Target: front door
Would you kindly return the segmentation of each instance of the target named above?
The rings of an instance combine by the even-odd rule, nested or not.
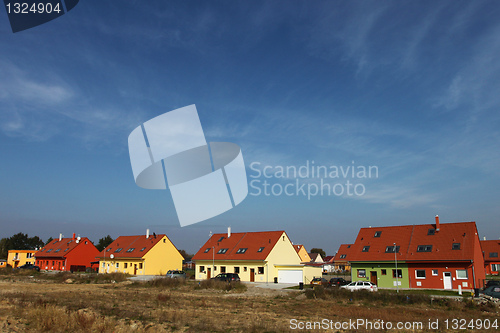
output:
[[[452,289],[452,277],[451,272],[443,272],[443,277],[444,289]]]
[[[254,282],[255,275],[255,271],[252,267],[250,270],[250,282]]]
[[[137,273],[137,264],[134,264],[134,275],[138,274]]]
[[[378,285],[377,278],[377,272],[375,271],[371,271],[370,274],[370,280],[373,284]]]
[[[211,277],[211,268],[207,268],[207,279],[210,279]]]

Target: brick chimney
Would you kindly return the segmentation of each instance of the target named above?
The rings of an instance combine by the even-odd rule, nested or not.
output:
[[[440,229],[439,218],[439,217],[438,215],[435,216],[436,227],[435,228],[437,233]]]

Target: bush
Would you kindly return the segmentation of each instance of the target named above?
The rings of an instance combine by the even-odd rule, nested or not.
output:
[[[236,281],[228,282],[212,279],[207,279],[209,280],[204,280],[198,283],[198,285],[194,288],[197,289],[211,289],[229,291],[234,290],[238,292],[243,292],[247,290],[247,288],[244,284],[239,281]]]

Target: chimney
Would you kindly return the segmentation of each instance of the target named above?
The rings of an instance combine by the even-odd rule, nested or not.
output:
[[[149,238],[149,234],[150,230],[148,228],[146,231],[146,238],[148,239]]]
[[[439,220],[439,216],[437,215],[435,216],[436,226],[436,231],[439,231],[440,229]]]
[[[483,240],[486,241],[486,237],[484,235]]]
[[[62,233],[60,233],[59,237],[59,241],[63,240],[62,239]]]
[[[72,238],[74,240],[76,239],[76,235],[74,232]]]
[[[231,228],[229,225],[228,229],[228,233],[227,238],[230,238],[231,236]]]

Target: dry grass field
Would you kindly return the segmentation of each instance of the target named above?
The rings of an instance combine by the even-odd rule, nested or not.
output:
[[[405,322],[418,321],[424,323],[423,329],[406,329],[399,332],[424,331],[440,332],[461,330],[444,329],[444,320],[452,318],[490,320],[498,319],[498,308],[491,304],[475,304],[469,300],[441,299],[431,300],[430,296],[416,295],[397,295],[382,291],[374,294],[345,292],[341,290],[327,290],[320,288],[303,291],[270,290],[251,285],[169,280],[163,279],[140,283],[127,281],[125,276],[115,274],[96,276],[69,274],[34,274],[30,271],[4,274],[0,273],[0,331],[6,332],[251,332],[328,331],[333,332],[362,331],[378,331],[362,328],[352,329],[313,330],[292,330],[290,320],[295,318],[299,322],[320,322],[324,319],[340,322],[359,319],[375,322]],[[438,330],[432,330],[427,327],[429,319],[439,319],[441,324]]]

